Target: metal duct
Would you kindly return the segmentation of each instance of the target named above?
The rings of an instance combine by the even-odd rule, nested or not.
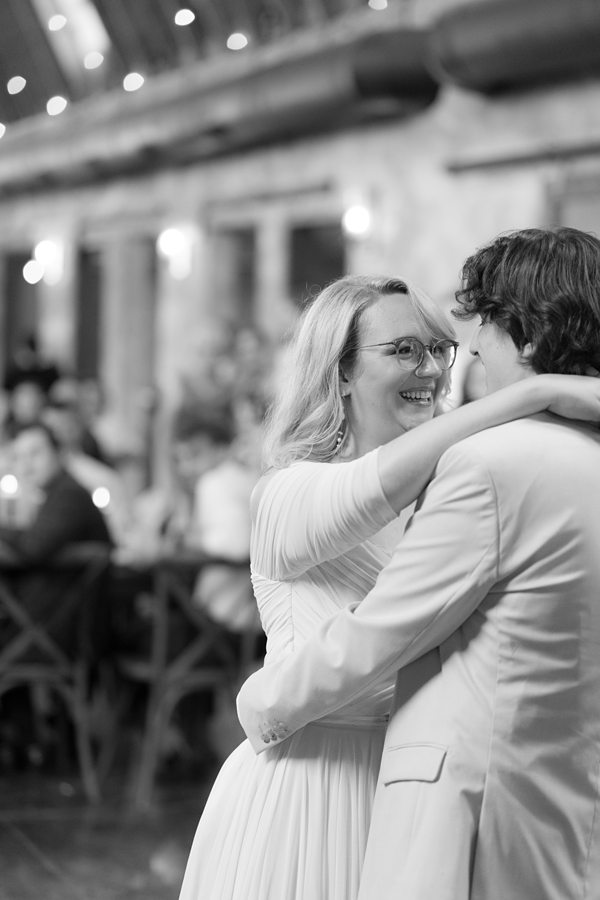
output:
[[[568,78],[584,76],[600,72],[600,0],[487,0],[449,10],[437,20],[430,36],[428,55],[431,72],[441,81],[449,81],[477,91],[490,92]]]

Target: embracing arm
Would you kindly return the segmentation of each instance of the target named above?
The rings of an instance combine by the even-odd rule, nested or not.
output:
[[[378,458],[380,480],[383,491],[393,509],[398,513],[416,499],[427,484],[442,453],[455,443],[479,431],[546,410],[568,418],[600,422],[600,377],[543,374],[532,376],[490,394],[483,398],[441,415],[381,447]]]
[[[267,665],[247,679],[238,696],[238,713],[241,723],[257,753],[309,723],[344,706],[370,687],[442,642],[472,614],[498,578],[498,518],[495,491],[486,470],[458,447],[447,452],[418,512],[389,563],[380,574],[375,586],[358,607],[344,609],[322,625],[311,638],[282,660]]]

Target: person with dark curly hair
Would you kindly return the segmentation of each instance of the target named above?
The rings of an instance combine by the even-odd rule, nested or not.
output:
[[[483,323],[492,322],[507,335],[518,350],[525,353],[527,367],[537,373],[600,374],[600,271],[599,240],[592,235],[572,228],[561,228],[554,231],[529,229],[502,236],[467,259],[462,269],[462,287],[456,294],[457,306],[452,312],[457,319],[471,319],[479,315]]]
[[[238,698],[240,720],[259,759],[288,746],[311,727],[317,730],[384,679],[398,673],[377,786],[358,900],[596,900],[600,883],[600,431],[600,405],[591,421],[560,418],[547,410],[483,430],[452,445],[441,456],[406,531],[367,596],[340,609],[281,657],[270,660],[244,684]],[[600,366],[600,239],[574,229],[529,229],[501,236],[467,259],[457,297],[459,317],[481,319],[470,349],[486,369],[488,400],[519,384],[535,386],[556,373],[573,373],[593,391]],[[351,860],[330,859],[331,872],[350,867]]]

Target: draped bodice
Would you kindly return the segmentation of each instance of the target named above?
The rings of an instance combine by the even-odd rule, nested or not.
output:
[[[400,521],[386,499],[380,484],[376,450],[358,460],[338,464],[307,462],[297,463],[269,477],[264,485],[254,520],[251,545],[252,580],[263,627],[267,636],[267,664],[290,652],[314,633],[321,623],[346,606],[360,602],[373,586],[379,572],[390,557],[390,531],[400,534]],[[389,707],[393,686],[387,681],[339,712],[342,718],[385,715]]]

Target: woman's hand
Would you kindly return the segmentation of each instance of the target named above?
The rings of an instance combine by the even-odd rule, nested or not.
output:
[[[543,374],[535,378],[548,383],[543,388],[551,392],[547,395],[551,398],[546,408],[552,413],[566,418],[592,422],[600,426],[600,377],[594,376],[586,376]]]

